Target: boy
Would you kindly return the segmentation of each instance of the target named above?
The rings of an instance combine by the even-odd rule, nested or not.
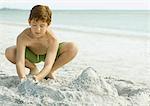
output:
[[[21,81],[26,79],[25,71],[25,67],[29,68],[30,69],[30,73],[32,74],[35,81],[39,81],[43,79],[44,78],[49,78],[53,79],[53,72],[59,68],[73,59],[76,55],[78,51],[77,47],[74,43],[70,42],[66,42],[60,43],[59,42],[55,35],[49,27],[49,26],[51,22],[51,17],[52,13],[48,6],[40,5],[35,5],[30,12],[30,15],[28,20],[30,27],[31,28],[27,28],[17,37],[16,46],[12,46],[6,49],[5,54],[6,58],[11,62],[17,65],[16,66],[16,67],[18,75]],[[44,60],[44,65],[41,71],[38,70],[35,64],[40,62]]]

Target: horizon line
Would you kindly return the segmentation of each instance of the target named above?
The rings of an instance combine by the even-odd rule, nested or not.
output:
[[[150,9],[51,9],[55,11],[56,10],[60,11],[63,10],[96,10],[94,11],[103,10],[109,10],[107,11],[112,10],[117,10],[115,11],[119,10],[123,10],[134,11],[150,11]],[[0,9],[1,10],[19,10],[30,11],[32,9],[27,9],[17,8],[13,8],[3,7],[1,8]]]

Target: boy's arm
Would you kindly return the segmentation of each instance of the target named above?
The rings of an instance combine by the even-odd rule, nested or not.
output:
[[[18,75],[20,79],[21,81],[21,79],[25,79],[26,78],[25,73],[25,47],[26,47],[24,43],[26,41],[24,41],[22,36],[18,36],[17,38],[16,51],[16,67]]]
[[[44,78],[50,71],[52,67],[55,60],[58,48],[59,44],[57,40],[54,40],[53,43],[52,41],[50,45],[52,46],[48,48],[46,57],[43,69],[41,71],[36,77],[35,79],[38,81]]]

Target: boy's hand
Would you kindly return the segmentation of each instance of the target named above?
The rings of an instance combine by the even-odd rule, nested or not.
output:
[[[39,82],[36,77],[36,75],[33,75],[33,83],[37,84]]]
[[[26,77],[22,77],[20,80],[22,84],[24,82],[28,79]]]
[[[22,84],[23,83],[27,81],[27,80],[33,82],[35,84],[36,84],[40,81],[36,80],[36,76],[34,75],[32,78],[30,75],[28,80],[26,77],[22,77],[20,80]]]
[[[39,71],[37,67],[33,68],[35,69],[30,70],[30,73],[28,74],[35,75],[39,74]]]

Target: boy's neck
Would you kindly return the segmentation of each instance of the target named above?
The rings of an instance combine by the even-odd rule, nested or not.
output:
[[[29,35],[32,39],[36,40],[40,40],[44,38],[45,38],[46,34],[46,33],[38,37],[34,36],[30,28],[30,32]]]

